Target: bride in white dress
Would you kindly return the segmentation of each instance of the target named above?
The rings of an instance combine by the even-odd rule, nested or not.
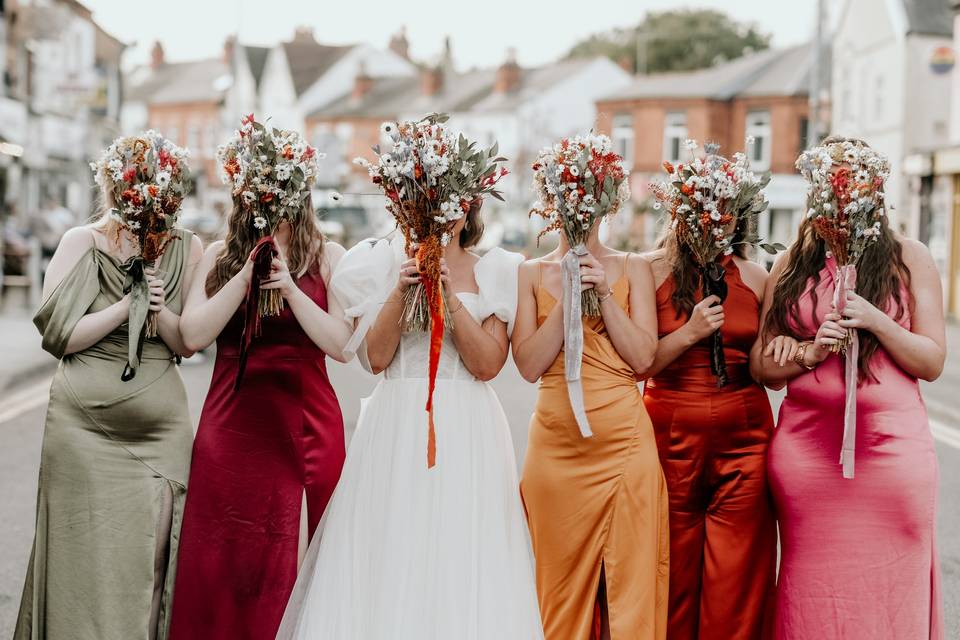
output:
[[[370,397],[364,400],[339,483],[305,560],[277,638],[285,640],[530,640],[543,638],[535,588],[532,553],[519,491],[511,432],[497,396],[486,381],[496,376],[505,362],[517,302],[516,281],[521,256],[494,248],[481,258],[466,249],[479,238],[479,210],[459,221],[468,231],[446,249],[446,284],[454,328],[444,336],[434,398],[436,466],[427,468],[427,383],[429,334],[400,332],[403,288],[416,282],[416,267],[404,255],[402,238],[361,242],[340,260],[330,286],[365,339],[359,354],[365,367],[385,374]]]

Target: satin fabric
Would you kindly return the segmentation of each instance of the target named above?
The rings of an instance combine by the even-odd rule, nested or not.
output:
[[[724,261],[728,289],[722,333],[729,383],[720,389],[710,368],[709,338],[697,343],[645,384],[644,401],[653,423],[670,499],[670,604],[668,637],[687,640],[749,640],[767,637],[772,616],[776,555],[776,524],[766,477],[766,452],[773,430],[773,417],[766,391],[750,378],[748,356],[759,329],[760,300],[742,280],[734,259]],[[688,316],[678,315],[671,299],[676,285],[670,275],[657,290],[658,333],[663,337],[682,327]]]
[[[937,498],[938,466],[926,412],[916,379],[901,369],[881,346],[870,362],[875,379],[862,381],[857,389],[856,476],[845,480],[839,463],[842,438],[845,394],[843,358],[832,354],[816,368],[789,381],[778,424],[769,452],[769,477],[779,518],[782,552],[776,599],[775,637],[784,640],[798,638],[896,640],[938,640],[944,637],[943,619],[934,522]],[[836,263],[830,258],[799,300],[799,326],[793,327],[797,336],[812,338],[832,304]],[[908,330],[912,321],[907,310],[898,318],[895,304],[886,311]]]
[[[41,453],[35,538],[14,636],[15,640],[69,639],[100,640],[106,638],[147,639],[153,630],[159,640],[166,638],[175,572],[178,534],[186,490],[192,433],[185,390],[171,351],[160,338],[146,338],[137,376],[126,383],[120,380],[127,361],[127,323],[123,324],[94,345],[82,351],[63,355],[70,337],[82,316],[109,308],[123,296],[124,272],[112,256],[92,246],[42,305],[33,320],[43,335],[43,348],[62,360],[52,382]],[[161,259],[167,307],[179,314],[184,271],[192,235],[180,229]],[[155,563],[165,568],[157,627],[149,630],[155,578]],[[166,497],[172,495],[172,513],[168,537],[158,540]],[[166,546],[169,558],[156,556]]]
[[[538,597],[547,640],[584,640],[593,636],[600,574],[604,569],[611,638],[638,640],[665,638],[669,565],[669,539],[666,486],[657,455],[653,430],[631,367],[617,353],[600,318],[584,317],[584,342],[582,376],[588,417],[594,436],[582,438],[571,408],[564,373],[564,354],[561,350],[551,367],[542,375],[530,432],[521,485],[535,555]],[[537,293],[538,324],[542,324],[557,301],[538,282]],[[629,284],[624,276],[612,287],[616,301],[629,313]]]
[[[345,455],[343,426],[340,408],[328,378],[324,354],[304,332],[287,304],[280,316],[262,318],[262,334],[252,342],[240,391],[234,391],[245,312],[242,304],[218,338],[215,368],[196,436],[180,548],[180,567],[175,591],[171,637],[189,640],[274,638],[296,577],[302,502],[306,502],[307,530],[312,536],[338,480]],[[296,281],[298,286],[321,308],[326,308],[327,292],[317,266]]]

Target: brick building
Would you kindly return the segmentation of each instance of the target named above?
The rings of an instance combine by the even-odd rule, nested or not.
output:
[[[770,171],[773,177],[766,193],[771,202],[770,213],[761,223],[761,233],[771,241],[790,242],[804,210],[805,185],[793,166],[797,156],[807,146],[808,100],[813,54],[810,45],[759,52],[704,70],[649,75],[637,78],[630,86],[597,101],[598,129],[611,136],[619,153],[624,156],[633,173],[631,185],[637,216],[620,216],[616,232],[630,236],[623,243],[640,249],[652,247],[659,232],[659,221],[651,209],[649,183],[663,178],[662,161],[683,161],[688,155],[683,143],[687,139],[719,143],[725,156],[745,149],[745,140],[750,135],[755,141],[748,149],[752,165],[757,171]]]

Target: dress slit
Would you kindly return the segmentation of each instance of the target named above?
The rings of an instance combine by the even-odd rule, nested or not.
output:
[[[148,627],[148,636],[149,640],[156,640],[158,633],[158,625],[160,618],[161,605],[166,584],[166,578],[169,570],[171,539],[173,524],[173,491],[168,481],[161,479],[160,500],[160,509],[157,520],[155,544],[153,597],[152,596]]]

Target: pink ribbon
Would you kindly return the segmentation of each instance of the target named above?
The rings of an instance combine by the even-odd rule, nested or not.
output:
[[[845,388],[844,426],[840,460],[844,479],[854,479],[857,410],[856,399],[858,375],[859,344],[857,330],[848,328],[849,340],[845,350],[844,376]],[[838,314],[843,314],[847,298],[847,291],[856,291],[857,274],[856,265],[844,265],[838,267],[836,276],[833,302]]]

